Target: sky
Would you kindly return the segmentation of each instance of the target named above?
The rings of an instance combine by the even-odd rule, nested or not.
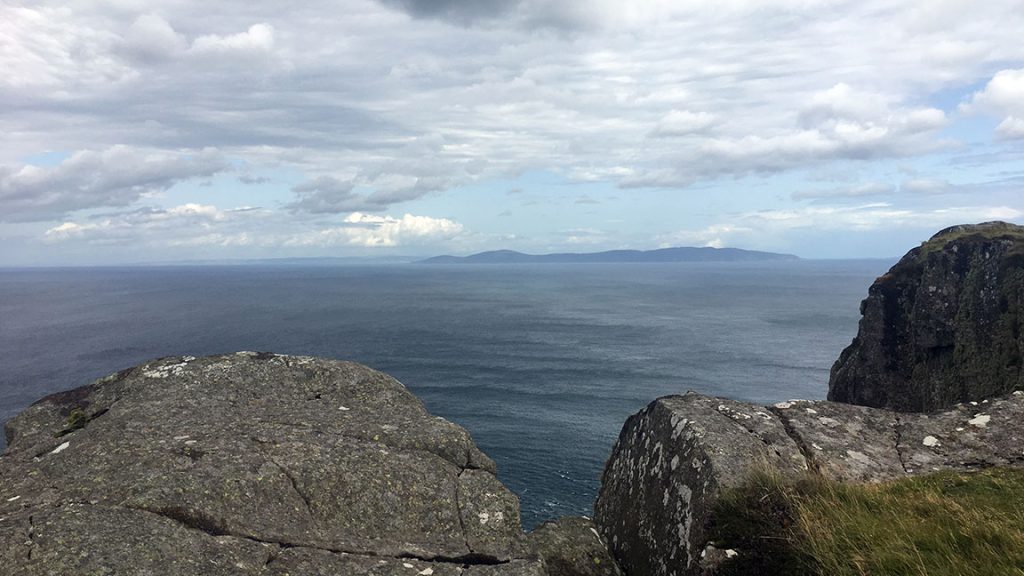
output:
[[[508,248],[531,253],[679,246],[725,246],[792,253],[809,258],[894,257],[948,225],[995,220],[1024,221],[1024,1],[654,0],[338,0],[291,3],[250,1],[7,0],[0,11],[0,266],[90,265],[281,257],[414,257]]]

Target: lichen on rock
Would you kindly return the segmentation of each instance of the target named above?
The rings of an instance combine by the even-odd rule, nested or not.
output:
[[[429,414],[418,399],[392,377],[351,362],[261,353],[242,353],[201,358],[177,357],[153,361],[78,389],[44,398],[5,424],[9,446],[0,459],[0,563],[12,574],[158,573],[163,574],[496,574],[544,574],[543,562],[524,548],[517,498],[496,479],[494,462],[481,453],[463,428]]]

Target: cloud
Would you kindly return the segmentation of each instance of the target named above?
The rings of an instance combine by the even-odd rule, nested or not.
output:
[[[191,51],[197,54],[212,54],[247,53],[265,53],[273,50],[275,41],[275,32],[273,26],[265,23],[251,25],[246,32],[223,36],[215,34],[211,34],[198,37],[192,42]]]
[[[1024,68],[1019,69],[1006,69],[998,71],[981,91],[975,92],[969,101],[960,107],[966,112],[984,112],[1004,115],[1004,119],[996,126],[996,134],[1000,137],[1006,139],[1017,139],[1024,138]]]
[[[888,234],[894,231],[921,230],[921,238],[926,238],[935,230],[959,223],[997,220],[1014,221],[1024,217],[1024,210],[1008,206],[960,206],[940,208],[921,208],[899,207],[887,202],[871,202],[854,205],[834,206],[808,206],[747,212],[735,215],[728,221],[693,230],[683,230],[658,236],[656,240],[661,247],[684,245],[725,246],[775,246],[779,249],[813,252],[816,248],[793,243],[793,239],[802,238],[809,232],[824,235],[834,241],[851,233]]]
[[[868,196],[874,196],[891,194],[895,191],[895,187],[891,185],[877,182],[870,182],[848,187],[836,188],[825,190],[811,190],[795,192],[790,197],[795,200],[814,199],[857,198]]]
[[[686,110],[672,110],[662,119],[651,133],[651,137],[675,137],[688,135],[701,132],[713,126],[716,121],[715,116],[706,112],[693,112]]]
[[[1024,117],[1008,116],[996,127],[996,132],[999,137],[1006,139],[1019,139],[1024,138]]]
[[[736,239],[754,231],[748,227],[724,224],[718,224],[695,230],[684,230],[658,236],[655,240],[660,248],[683,246],[702,246],[718,248],[729,246]]]
[[[331,176],[321,176],[312,180],[296,185],[292,189],[297,199],[286,207],[295,212],[303,212],[315,214],[334,214],[359,210],[372,209],[364,196],[354,192],[354,183],[350,181],[344,181]]]
[[[790,196],[794,200],[814,200],[833,201],[847,199],[857,199],[876,196],[886,196],[890,197],[900,194],[941,194],[955,189],[954,185],[944,179],[930,178],[913,178],[902,181],[898,186],[881,182],[869,182],[843,187],[821,190],[808,190],[795,192]]]
[[[194,164],[150,185],[101,186],[114,177],[112,165],[79,172],[67,182],[26,195],[25,159],[46,150],[79,150],[97,154],[117,146],[165,158],[196,156],[207,146],[249,173],[272,175],[276,181],[301,182],[295,189],[259,187],[260,204],[283,207],[275,218],[275,235],[318,233],[311,221],[354,211],[379,214],[423,197],[442,210],[449,190],[488,193],[490,183],[516,187],[536,175],[580,184],[572,190],[543,185],[526,195],[563,195],[563,206],[585,193],[610,203],[608,188],[661,187],[690,214],[703,211],[683,188],[698,183],[738,211],[749,205],[783,207],[793,198],[778,199],[779,189],[812,195],[806,174],[855,173],[894,183],[905,177],[865,166],[918,165],[933,178],[959,181],[988,178],[1020,157],[987,155],[969,138],[953,143],[981,120],[950,111],[950,104],[981,79],[991,80],[964,106],[997,118],[999,138],[1014,139],[1024,134],[1018,86],[1024,58],[1024,14],[1016,0],[969,3],[846,2],[838,0],[722,1],[711,11],[704,2],[658,0],[612,1],[348,0],[343,7],[320,0],[291,5],[223,0],[210,10],[191,1],[147,4],[42,1],[0,4],[0,69],[0,133],[10,136],[0,143],[0,219],[78,219],[74,211],[88,207],[139,208],[152,192],[168,192],[176,181],[211,177]],[[982,164],[952,178],[940,156],[957,146]],[[240,191],[217,178],[200,202],[217,206]],[[969,206],[992,198],[971,199],[956,186],[943,200]],[[32,167],[56,182],[64,169]],[[749,178],[741,192],[729,183]],[[127,161],[126,177],[139,167]]]
[[[382,0],[383,4],[395,7],[405,11],[415,18],[436,18],[450,21],[463,25],[467,25],[482,19],[486,20],[496,18],[515,9],[518,2],[514,0]]]
[[[915,178],[903,182],[900,187],[900,191],[922,194],[940,194],[951,190],[955,187],[951,183],[943,179],[925,178]]]
[[[411,215],[407,213],[400,218],[372,215],[356,212],[344,218],[344,225],[332,227],[288,239],[284,244],[290,246],[320,246],[345,245],[369,248],[388,248],[400,246],[410,243],[428,243],[451,239],[463,231],[463,225],[450,219]]]
[[[0,201],[4,208],[0,220],[15,221],[53,220],[78,210],[90,208],[127,206],[147,195],[165,191],[180,182],[191,179],[208,177],[231,168],[217,149],[207,149],[186,153],[134,149],[118,145],[101,151],[85,150],[76,152],[56,166],[48,167],[25,165],[18,167],[0,166]]]
[[[429,245],[454,239],[465,230],[461,224],[450,219],[406,214],[401,217],[381,216],[356,212],[348,215],[340,222],[318,222],[309,224],[309,230],[299,232],[279,213],[257,208],[243,207],[225,210],[212,205],[189,203],[165,209],[147,208],[111,213],[80,221],[66,221],[46,229],[44,242],[55,244],[71,241],[98,245],[121,246],[145,245],[168,248],[185,247],[280,248],[348,246],[363,248],[392,248],[402,246]]]
[[[1024,211],[1009,206],[966,206],[926,209],[900,208],[884,202],[849,206],[812,206],[789,209],[767,210],[743,214],[739,219],[750,228],[782,230],[809,228],[820,230],[851,230],[864,231],[907,227],[927,229],[942,227],[957,223],[996,220],[1015,220],[1024,215]]]
[[[175,31],[168,21],[158,14],[150,13],[138,16],[129,28],[124,37],[124,51],[130,58],[145,62],[159,62],[180,55],[187,49],[187,42],[184,36]]]
[[[903,107],[878,93],[856,90],[841,82],[828,89],[810,93],[796,115],[793,125],[782,125],[753,134],[709,136],[683,146],[673,153],[676,162],[671,161],[672,155],[662,155],[661,166],[625,176],[620,182],[624,187],[685,187],[694,183],[727,175],[770,174],[807,166],[842,160],[868,160],[912,156],[940,150],[947,144],[935,138],[935,133],[946,125],[947,119],[943,111],[929,107]]]
[[[563,231],[565,235],[564,240],[566,244],[575,246],[580,245],[599,245],[608,242],[608,236],[605,231],[592,228],[576,228]]]
[[[69,241],[83,242],[100,245],[132,245],[142,243],[169,246],[201,246],[205,245],[242,246],[250,244],[251,240],[248,232],[237,230],[228,230],[242,218],[255,218],[258,214],[246,214],[250,209],[224,211],[210,205],[188,203],[167,209],[146,208],[104,215],[82,222],[66,221],[45,231],[43,240],[51,244]]]
[[[271,178],[264,176],[257,176],[249,174],[243,174],[237,177],[239,182],[248,185],[255,185],[267,183],[271,181]]]

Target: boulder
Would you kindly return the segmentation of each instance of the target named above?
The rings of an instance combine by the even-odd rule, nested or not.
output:
[[[877,482],[914,474],[949,469],[967,470],[996,465],[1024,466],[1024,392],[1018,391],[1001,398],[959,405],[940,413],[912,414],[826,401],[789,401],[767,407],[693,394],[660,398],[627,420],[605,468],[595,511],[595,523],[625,573],[655,576],[712,574],[730,559],[744,555],[744,550],[724,550],[712,540],[716,504],[723,491],[741,486],[759,472],[796,479],[811,472],[835,481]]]
[[[358,364],[314,358],[246,352],[223,356],[166,358],[126,370],[78,389],[44,398],[5,424],[9,446],[0,459],[0,561],[12,575],[120,573],[281,575],[288,574],[544,574],[543,562],[524,556],[517,498],[495,478],[495,467],[461,427],[429,414],[418,400],[396,380]]]
[[[795,474],[806,470],[806,462],[797,445],[787,434],[783,421],[763,407],[690,393],[685,395],[660,398],[627,420],[606,464],[595,509],[595,521],[622,569],[628,574],[659,576],[705,573],[709,567],[702,562],[702,554],[709,543],[709,522],[720,490],[743,483],[755,470],[771,468]]]
[[[906,411],[930,411],[1005,394],[1024,385],[1024,227],[1000,222],[956,226],[940,231],[925,243],[907,253],[888,273],[875,280],[861,306],[862,317],[857,335],[831,369],[828,398],[835,401]]]

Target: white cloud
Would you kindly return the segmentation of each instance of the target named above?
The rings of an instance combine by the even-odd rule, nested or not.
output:
[[[71,240],[94,244],[131,245],[140,243],[169,246],[192,245],[209,245],[234,246],[248,244],[248,235],[245,231],[230,230],[233,225],[240,224],[239,219],[259,219],[266,215],[247,210],[221,210],[214,206],[194,203],[189,203],[165,209],[147,208],[98,216],[82,221],[66,221],[45,231],[44,240],[49,243],[58,243]]]
[[[53,220],[77,210],[88,208],[128,206],[146,195],[165,191],[180,182],[194,178],[207,177],[229,169],[229,165],[216,149],[205,149],[187,153],[136,149],[118,145],[101,151],[85,150],[76,152],[56,166],[44,167],[25,164],[18,167],[0,166],[0,201],[5,209],[0,214],[0,221]]]
[[[1006,69],[998,71],[981,91],[977,92],[972,96],[970,105],[1002,111],[1017,111],[1024,110],[1024,68],[1020,69]]]
[[[651,134],[655,137],[668,137],[683,136],[704,131],[713,125],[716,120],[715,116],[706,112],[693,112],[686,110],[672,110],[661,120]]]
[[[296,232],[293,225],[279,213],[263,209],[241,208],[226,210],[212,205],[188,203],[164,209],[147,208],[98,216],[80,221],[65,221],[46,230],[44,240],[51,244],[73,241],[92,244],[130,246],[141,244],[159,247],[238,247],[279,248],[348,246],[362,248],[386,248],[433,245],[454,239],[465,231],[461,224],[450,219],[406,214],[400,217],[372,215],[358,212],[350,214],[339,223],[323,222],[310,223],[308,231]]]
[[[700,246],[718,248],[736,245],[737,240],[749,235],[754,229],[741,225],[720,224],[710,226],[697,230],[683,230],[668,234],[660,235],[655,239],[660,248],[683,246]]]
[[[999,137],[1007,139],[1015,139],[1024,138],[1024,68],[1019,69],[1006,69],[998,71],[982,90],[974,93],[969,102],[961,106],[965,112],[986,112],[1004,115],[1004,118],[996,128],[996,133]]]
[[[865,169],[898,160],[906,164],[951,147],[941,132],[949,123],[978,121],[932,107],[984,79],[992,79],[964,108],[999,117],[998,135],[1006,140],[1024,136],[1021,89],[1024,13],[1018,0],[993,0],[985,3],[817,0],[724,0],[710,10],[705,2],[660,0],[574,2],[427,0],[309,2],[293,5],[225,0],[209,6],[188,1],[160,4],[43,1],[0,5],[0,134],[0,220],[55,219],[87,225],[74,211],[104,206],[138,208],[151,192],[167,192],[174,183],[228,169],[224,160],[206,164],[200,151],[209,145],[253,174],[273,176],[273,184],[248,188],[248,193],[273,196],[275,239],[321,233],[312,220],[353,211],[380,213],[419,198],[442,211],[448,189],[548,173],[580,183],[543,191],[579,199],[595,185],[683,187],[697,182],[718,196],[734,196],[727,184],[739,177],[787,179],[792,187],[754,186],[743,192],[747,206],[785,207],[795,196],[870,197],[854,187],[805,192],[804,174],[858,173],[871,180],[898,181],[903,176]],[[24,159],[45,150],[86,151],[81,166],[29,167]],[[927,173],[936,180],[985,180],[1020,159],[983,159],[988,174]],[[120,146],[155,162],[106,163],[88,158]],[[215,205],[240,192],[215,186],[201,203]],[[967,205],[995,200],[945,193],[942,200]],[[162,164],[178,166],[150,179],[138,172]],[[578,221],[537,233],[552,237],[561,227],[590,225]],[[269,236],[263,229],[248,236],[250,243]],[[709,214],[694,229],[720,218]],[[976,142],[960,142],[977,153]]]
[[[1007,139],[1019,139],[1024,138],[1024,118],[1020,118],[1013,116],[1007,116],[996,128],[996,133],[1001,137]]]
[[[399,218],[388,216],[379,216],[356,212],[345,217],[343,226],[335,226],[287,239],[284,244],[288,246],[320,246],[345,245],[369,248],[387,248],[419,243],[431,243],[454,238],[463,231],[463,225],[450,219],[406,214]]]
[[[881,202],[849,206],[812,206],[790,209],[770,210],[748,213],[741,216],[741,221],[752,228],[780,230],[806,228],[821,230],[849,230],[862,231],[908,227],[925,229],[942,227],[958,223],[994,220],[1014,220],[1024,216],[1024,211],[1005,206],[967,206],[933,209],[898,208],[888,203]]]
[[[275,41],[275,32],[272,25],[264,23],[251,25],[246,32],[223,36],[215,34],[211,34],[198,37],[192,43],[191,50],[197,54],[210,53],[232,53],[269,52],[273,50]]]

